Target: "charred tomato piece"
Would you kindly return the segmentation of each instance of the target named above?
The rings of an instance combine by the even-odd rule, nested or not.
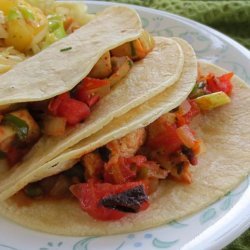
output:
[[[108,196],[103,198],[100,202],[104,207],[118,210],[123,212],[136,213],[140,211],[141,206],[144,202],[148,201],[148,198],[142,185],[139,185],[125,191],[124,192]]]

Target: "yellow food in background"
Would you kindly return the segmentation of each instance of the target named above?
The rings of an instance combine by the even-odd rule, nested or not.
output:
[[[0,74],[5,73],[28,56],[28,57],[38,53],[42,50],[71,33],[92,19],[95,16],[87,13],[87,6],[83,3],[63,3],[52,0],[0,0]]]
[[[36,42],[38,42],[42,40],[46,34],[48,27],[48,22],[46,17],[41,10],[29,4],[22,0],[0,0],[0,10],[3,11],[6,18],[6,29],[8,33],[8,37],[4,40],[7,46],[12,46],[18,50],[22,52],[27,51],[31,46],[34,38],[40,34],[43,33]]]
[[[5,15],[7,15],[10,9],[16,6],[16,0],[1,0],[0,3],[0,10],[4,12]]]

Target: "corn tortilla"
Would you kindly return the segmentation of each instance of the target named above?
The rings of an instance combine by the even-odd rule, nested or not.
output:
[[[136,231],[158,226],[194,213],[212,203],[238,185],[250,172],[250,158],[249,154],[250,148],[250,128],[249,130],[250,117],[249,110],[245,108],[250,105],[250,90],[236,75],[232,81],[234,86],[232,100],[230,104],[209,112],[205,115],[195,120],[193,125],[196,129],[197,133],[204,139],[208,151],[199,157],[199,165],[193,168],[193,183],[189,185],[185,185],[179,184],[170,180],[162,181],[160,186],[155,194],[150,198],[151,202],[149,209],[140,213],[130,215],[118,221],[110,222],[103,222],[94,220],[81,210],[77,200],[63,200],[51,202],[37,201],[31,205],[26,207],[18,207],[12,198],[1,204],[0,210],[3,215],[19,223],[34,229],[56,234],[80,236],[87,235],[104,235]],[[212,72],[219,75],[226,72],[220,68],[203,62],[200,67],[204,73]],[[149,113],[154,114],[149,108]],[[155,103],[158,97],[154,98]]]
[[[22,183],[21,179],[26,178],[38,170],[44,169],[43,165],[50,161],[57,156],[80,141],[101,129],[115,118],[121,116],[130,110],[158,94],[167,89],[172,85],[176,83],[180,76],[183,68],[184,60],[183,52],[180,46],[175,40],[161,37],[155,37],[155,48],[142,60],[136,62],[126,77],[114,87],[112,91],[98,102],[89,118],[81,124],[77,125],[61,137],[42,137],[33,147],[28,154],[24,157],[23,161],[12,168],[2,176],[0,183],[0,200],[7,198],[5,194],[12,185],[17,186]]]

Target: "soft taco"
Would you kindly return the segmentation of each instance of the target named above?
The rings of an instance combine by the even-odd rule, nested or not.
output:
[[[183,72],[178,82],[173,86],[112,122],[97,133],[87,138],[62,154],[41,169],[19,179],[14,174],[5,189],[5,198],[17,193],[1,204],[0,210],[3,215],[25,226],[51,233],[76,236],[85,235],[103,235],[140,230],[160,225],[193,213],[220,198],[239,183],[250,171],[249,165],[250,135],[248,126],[250,118],[245,108],[250,102],[250,92],[245,83],[232,73],[205,62],[200,62],[198,78],[196,59],[192,49],[183,40],[175,39],[181,46],[185,55]]]
[[[111,124],[98,133],[88,138],[73,148],[69,150],[54,160],[49,162],[41,167],[35,168],[31,167],[20,173],[20,169],[9,176],[1,184],[1,199],[9,197],[16,192],[21,189],[30,182],[36,181],[48,176],[54,175],[59,172],[71,167],[82,155],[102,146],[109,142],[113,139],[117,139],[136,129],[151,123],[161,115],[174,108],[178,105],[182,103],[191,91],[194,85],[197,74],[197,65],[195,53],[191,47],[185,42],[180,39],[176,40],[180,45],[185,54],[185,61],[183,70],[179,81],[173,86],[169,88],[157,96],[156,100],[152,100],[148,101],[139,107],[132,110],[122,117],[114,119]],[[59,164],[55,166],[58,162],[64,162]],[[83,229],[83,233],[87,233]]]
[[[4,180],[11,172],[19,171],[31,165],[35,168],[48,162],[65,150],[99,130],[114,118],[120,116],[171,86],[179,79],[183,66],[183,53],[177,42],[166,38],[158,38],[154,41],[153,37],[142,29],[140,19],[136,12],[126,7],[115,6],[106,9],[90,22],[67,37],[57,42],[38,54],[17,65],[11,70],[0,76],[0,108],[0,164],[2,170],[6,175],[0,177]]]

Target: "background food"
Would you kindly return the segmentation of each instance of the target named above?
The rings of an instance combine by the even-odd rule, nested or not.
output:
[[[80,27],[84,25],[93,18],[93,15],[88,14],[86,5],[83,3],[62,3],[51,0],[1,0],[0,3],[0,74],[6,72],[10,69],[17,63],[25,59],[25,57],[33,55],[39,52],[51,44],[73,32]]]

